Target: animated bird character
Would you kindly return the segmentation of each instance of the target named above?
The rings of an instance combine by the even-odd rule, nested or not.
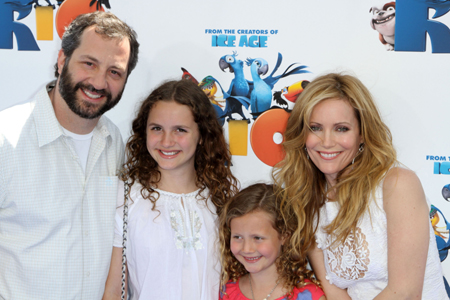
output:
[[[225,100],[217,100],[215,96],[215,94],[217,91],[217,87],[215,79],[211,76],[207,76],[198,84],[199,86],[208,97],[211,102],[211,103],[214,108],[220,125],[223,126],[225,117],[223,115],[222,105],[218,102],[225,102]]]
[[[276,71],[277,71],[281,64],[283,59],[281,53],[278,53],[278,56],[276,64],[271,74],[262,80],[266,83],[267,83],[270,88],[273,89],[275,84],[281,79],[291,75],[307,73],[311,73],[307,70],[306,71],[307,66],[303,65],[301,65],[297,66],[296,65],[298,65],[298,63],[294,63],[288,66],[282,74],[275,76],[274,75]],[[296,67],[292,69],[290,68],[294,66]]]
[[[216,100],[215,99],[214,94],[215,94],[217,90],[217,86],[215,84],[215,80],[212,76],[208,76],[206,77],[199,83],[193,75],[188,71],[184,68],[181,68],[181,69],[183,73],[181,77],[182,80],[187,80],[191,81],[200,87],[210,100],[212,105],[216,113],[216,115],[220,125],[223,126],[225,117],[223,117],[223,111]],[[212,98],[215,100],[211,100]]]
[[[32,5],[34,2],[34,6],[35,8],[38,7],[42,6],[41,3],[40,5],[38,0],[33,0],[26,5]],[[55,9],[55,5],[54,5],[49,1],[51,0],[45,0],[46,3],[47,1],[48,6],[50,6],[54,9]]]
[[[222,93],[225,100],[225,108],[223,114],[219,118],[219,122],[226,119],[228,123],[231,120],[242,120],[247,121],[248,124],[250,121],[245,115],[242,109],[243,107],[248,110],[250,103],[250,98],[243,96],[232,96],[223,90],[222,86],[218,80],[211,76],[211,79],[215,81],[219,87]],[[235,119],[232,114],[238,114],[240,117],[240,119]]]
[[[438,208],[431,204],[430,214],[430,218],[431,222],[435,235],[439,255],[441,263],[447,258],[450,247],[450,241],[448,238],[449,231],[450,229],[450,225],[443,214]],[[448,296],[450,296],[450,287],[445,277],[443,277],[444,283],[446,290]],[[446,226],[444,227],[437,227],[440,220],[439,214],[442,216]]]
[[[252,59],[248,58],[245,63],[250,67],[250,69],[253,81],[253,88],[251,92],[250,98],[251,104],[250,103],[252,115],[255,119],[263,112],[269,109],[271,105],[272,99],[272,89],[266,82],[261,79],[261,75],[265,75],[268,71],[269,67],[267,61],[261,58]]]
[[[444,186],[442,190],[442,194],[443,198],[447,201],[450,201],[450,184],[448,184]]]
[[[294,105],[298,97],[303,91],[309,82],[310,81],[303,80],[295,83],[287,87],[285,87],[280,91],[274,92],[273,96],[274,104],[282,108],[288,112],[291,112]]]
[[[190,74],[192,73],[189,73],[186,69],[182,67],[181,69],[183,73],[181,78],[184,79],[189,80],[196,84],[197,85],[199,85],[199,82],[194,78],[195,77]]]
[[[219,66],[221,70],[225,72],[226,69],[229,69],[230,73],[234,73],[235,77],[232,80],[228,91],[224,94],[224,98],[227,98],[229,96],[238,96],[249,97],[250,91],[249,82],[245,78],[243,69],[244,67],[244,62],[238,59],[237,58],[237,52],[233,50],[233,54],[229,55],[225,55],[220,58],[219,62]]]
[[[207,76],[198,84],[199,86],[204,92],[208,97],[212,103],[219,106],[219,107],[223,107],[224,106],[220,104],[220,102],[224,102],[226,101],[222,99],[218,99],[215,95],[218,89],[215,81],[213,77],[211,76]]]
[[[309,73],[304,65],[296,66],[299,63],[294,63],[288,66],[282,74],[278,75],[274,75],[280,66],[282,61],[282,57],[281,53],[278,53],[278,58],[274,69],[270,75],[263,79],[261,79],[261,75],[265,75],[269,68],[267,62],[261,58],[254,59],[248,58],[246,62],[250,66],[253,82],[250,82],[251,99],[252,107],[252,114],[255,118],[271,107],[272,101],[272,90],[275,84],[282,78],[296,74]]]

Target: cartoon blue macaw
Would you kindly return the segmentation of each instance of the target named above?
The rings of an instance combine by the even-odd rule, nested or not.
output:
[[[237,52],[234,50],[232,55],[225,55],[220,58],[219,63],[219,68],[223,71],[228,68],[230,72],[235,74],[235,78],[231,82],[230,86],[227,92],[223,94],[225,99],[231,96],[241,96],[248,97],[250,89],[248,81],[245,78],[243,68],[245,63],[241,60],[237,59]]]
[[[265,81],[261,79],[261,75],[265,75],[268,71],[269,67],[267,61],[261,58],[253,59],[249,58],[246,60],[246,64],[251,67],[250,68],[253,81],[253,88],[250,95],[251,107],[252,114],[255,118],[265,111],[269,109],[271,105],[272,99],[272,89]]]
[[[450,224],[446,219],[444,215],[438,208],[431,204],[430,215],[430,220],[435,234],[436,242],[441,263],[447,258],[450,247],[450,239],[442,234],[448,234],[450,228]],[[439,214],[443,217],[446,227],[445,226],[446,232],[443,232],[437,228],[437,224],[438,224],[440,219]],[[450,296],[450,287],[445,277],[444,278],[444,283],[446,290],[448,296]],[[444,238],[448,239],[446,242]]]
[[[228,117],[227,121],[234,120],[231,115],[235,113],[239,114],[243,120],[250,122],[243,113],[242,106],[244,106],[248,111],[251,101],[251,97],[252,93],[255,88],[255,82],[245,79],[243,69],[243,62],[236,58],[238,52],[234,51],[232,55],[226,55],[221,57],[219,61],[219,65],[222,71],[229,68],[230,72],[235,73],[235,77],[232,81],[228,90],[226,93],[219,82],[215,80],[219,86],[226,101],[226,106],[224,111],[223,118]],[[265,110],[270,109],[271,99],[268,108],[264,104],[264,108],[260,108],[258,103],[261,102],[267,103],[266,100],[262,100],[264,94],[265,98],[267,94],[267,87],[269,87],[271,91],[276,83],[282,78],[295,74],[308,73],[310,72],[306,70],[307,67],[302,65],[298,66],[294,63],[288,66],[282,74],[274,76],[275,73],[281,65],[282,59],[281,53],[278,53],[278,58],[275,67],[270,75],[260,81],[260,75],[257,81],[257,90],[254,94],[255,99],[261,99],[254,102],[252,113],[256,117]],[[268,66],[266,71],[264,74],[268,72]]]
[[[253,82],[250,83],[252,113],[255,118],[263,112],[267,110],[271,107],[272,99],[272,90],[274,86],[280,79],[291,75],[305,73],[310,73],[306,70],[307,66],[302,65],[294,67],[296,68],[290,69],[298,63],[294,63],[288,66],[282,74],[275,76],[274,75],[280,66],[282,61],[282,56],[279,52],[277,62],[271,74],[262,80],[260,75],[265,75],[269,69],[268,64],[264,59],[260,58],[254,59],[249,58],[245,61],[250,65]]]
[[[298,64],[299,63],[294,63],[288,66],[285,71],[281,74],[276,76],[274,76],[275,73],[278,69],[281,64],[282,60],[282,56],[281,53],[278,53],[278,57],[277,62],[271,74],[267,77],[262,80],[267,83],[270,87],[272,90],[274,86],[281,78],[296,74],[309,73],[310,73],[307,69],[306,71],[307,66],[303,65],[297,66],[291,70],[289,69],[292,67]]]
[[[450,184],[448,184],[444,186],[442,190],[442,195],[445,200],[450,201]]]
[[[222,86],[218,80],[211,76],[209,79],[214,80],[217,84],[221,90],[224,98],[226,102],[225,108],[222,115],[219,118],[219,122],[223,122],[227,117],[226,121],[235,120],[231,114],[236,113],[241,116],[242,120],[244,120],[250,123],[250,121],[244,114],[242,110],[243,105],[248,111],[250,104],[250,98],[243,96],[232,96],[223,90]]]

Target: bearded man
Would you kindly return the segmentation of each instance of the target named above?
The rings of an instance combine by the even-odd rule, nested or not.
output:
[[[55,69],[57,79],[38,92],[32,101],[0,112],[0,299],[101,299],[109,267],[113,238],[115,209],[117,194],[118,173],[123,163],[124,148],[122,138],[118,129],[112,122],[102,115],[119,102],[129,75],[137,63],[139,45],[136,34],[130,27],[111,13],[97,12],[78,16],[65,31],[62,40],[62,48],[59,52]]]

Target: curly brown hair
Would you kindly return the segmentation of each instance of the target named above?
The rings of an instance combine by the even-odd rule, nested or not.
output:
[[[219,214],[225,204],[237,191],[238,181],[232,174],[230,169],[231,163],[231,155],[224,137],[222,128],[218,122],[215,111],[208,98],[199,86],[188,80],[181,80],[177,81],[167,81],[155,89],[142,103],[138,113],[132,124],[132,134],[126,145],[126,153],[127,157],[121,177],[122,180],[127,181],[131,185],[138,181],[142,186],[141,195],[152,202],[154,210],[159,194],[155,189],[162,178],[157,163],[152,157],[147,149],[146,143],[147,137],[147,123],[150,111],[158,101],[172,101],[189,107],[198,126],[201,142],[197,145],[195,156],[196,185],[200,188],[199,195],[207,188],[211,199]]]
[[[319,282],[313,277],[313,272],[307,268],[307,259],[305,255],[301,255],[296,244],[291,242],[292,233],[296,231],[297,223],[296,216],[293,210],[289,205],[285,205],[282,212],[280,206],[282,198],[276,196],[279,190],[275,185],[259,183],[250,186],[242,190],[231,199],[224,207],[219,219],[220,223],[219,228],[220,249],[222,270],[221,277],[221,286],[224,287],[229,280],[235,282],[242,276],[248,273],[244,266],[240,263],[232,253],[230,249],[231,231],[230,226],[232,219],[257,211],[262,211],[270,215],[273,221],[272,227],[278,232],[280,238],[283,237],[284,241],[280,255],[275,262],[280,282],[284,283],[284,288],[292,292],[294,287],[300,288],[307,284],[304,279],[308,279],[320,286]],[[289,293],[289,297],[293,296]]]

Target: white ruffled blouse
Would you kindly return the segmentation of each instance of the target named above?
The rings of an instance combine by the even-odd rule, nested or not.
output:
[[[333,221],[339,210],[339,204],[335,202],[326,202],[320,211],[319,228],[316,234],[316,242],[319,248],[323,251],[326,270],[326,280],[342,289],[346,289],[351,299],[369,300],[377,296],[387,285],[388,280],[387,243],[387,223],[386,214],[383,208],[382,187],[381,185],[376,192],[376,198],[369,204],[369,211],[360,219],[356,231],[348,236],[344,243],[334,245],[330,247],[335,238],[327,233],[322,229]],[[430,232],[428,256],[422,295],[422,299],[439,300],[447,298],[443,281],[443,275],[434,234],[430,223]]]
[[[220,264],[218,258],[216,212],[215,206],[210,201],[200,200],[197,191],[187,194],[175,194],[157,189],[159,196],[155,210],[152,210],[152,203],[141,196],[140,191],[142,186],[136,182],[131,188],[130,195],[132,200],[129,205],[127,250],[128,282],[131,299],[165,299],[204,300],[217,299],[219,288]],[[122,247],[124,189],[121,181],[116,219],[114,247]],[[206,189],[202,194],[208,196]]]

